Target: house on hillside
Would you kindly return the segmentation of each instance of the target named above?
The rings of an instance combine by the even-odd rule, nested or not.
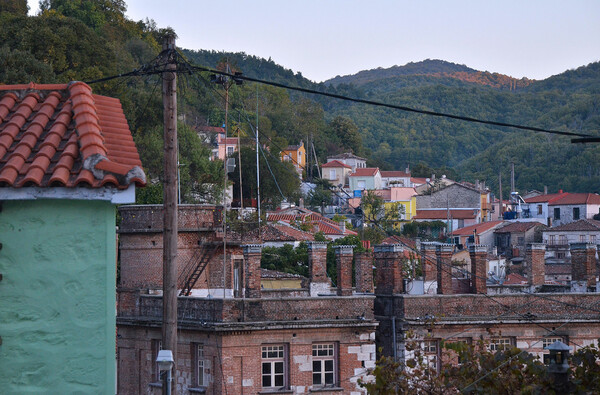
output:
[[[283,162],[291,162],[294,166],[300,177],[301,177],[303,171],[306,166],[306,149],[304,145],[302,140],[299,145],[290,145],[285,148],[280,154],[281,160]]]
[[[497,228],[494,232],[495,236],[495,244],[497,247],[498,254],[504,256],[508,259],[524,255],[526,244],[537,242],[542,242],[542,231],[548,227],[538,222],[510,222],[501,227]]]
[[[115,393],[115,346],[116,212],[116,204],[134,203],[136,186],[144,186],[146,181],[141,162],[119,100],[94,94],[89,86],[79,81],[66,84],[0,85],[0,232],[2,236],[0,256],[0,378],[3,393]]]
[[[501,220],[497,220],[495,221],[490,221],[463,227],[452,232],[451,235],[454,244],[459,246],[459,249],[466,249],[469,245],[478,244],[483,244],[491,248],[495,245],[494,234],[495,231],[505,223]]]
[[[549,208],[549,204],[569,194],[561,191],[560,191],[558,193],[538,195],[524,199],[525,204],[522,204],[521,211],[521,218],[526,219],[530,218],[533,219],[537,219],[541,222],[549,226],[552,224],[552,214]]]
[[[600,221],[589,219],[580,219],[580,220],[549,228],[543,230],[542,235],[542,239],[546,246],[546,256],[548,263],[561,264],[567,263],[570,258],[570,244],[575,243],[590,243],[595,245],[600,242]]]
[[[337,160],[331,160],[321,166],[322,168],[322,178],[327,180],[336,187],[343,188],[348,186],[349,180],[349,176],[352,170],[351,166]]]
[[[330,162],[336,160],[347,165],[351,167],[353,173],[358,169],[366,167],[366,159],[355,155],[352,153],[343,153],[337,155],[331,156],[327,158],[327,162]]]
[[[359,197],[362,195],[362,191],[368,190],[381,189],[382,187],[382,180],[381,173],[379,168],[359,168],[349,175],[349,187],[351,191],[353,191],[355,197]]]
[[[457,182],[449,179],[443,174],[442,177],[436,178],[434,173],[430,178],[418,178],[412,177],[411,181],[416,190],[418,194],[428,194],[435,190],[438,190],[453,184]]]
[[[430,190],[425,194],[421,194],[416,197],[417,208],[417,218],[421,220],[440,220],[451,224],[451,231],[460,228],[477,223],[489,221],[492,207],[490,203],[490,195],[489,190],[470,186],[462,183],[454,183],[445,187]]]
[[[553,226],[562,225],[582,219],[592,219],[593,216],[600,213],[600,195],[593,193],[569,193],[549,203],[548,205],[552,219]]]
[[[413,187],[411,180],[409,168],[405,171],[381,171],[382,183],[382,188],[397,187]]]

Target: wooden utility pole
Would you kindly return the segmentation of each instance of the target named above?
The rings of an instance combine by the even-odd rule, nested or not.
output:
[[[162,344],[163,349],[172,351],[175,363],[173,368],[172,377],[176,377],[177,361],[177,241],[178,235],[177,174],[177,108],[176,85],[176,65],[174,57],[175,43],[175,35],[167,35],[164,40],[162,49],[167,62],[166,71],[162,73],[163,85],[164,144],[164,191],[163,196],[164,200],[163,213],[164,224],[163,229],[163,311]],[[168,393],[166,384],[163,388],[163,394]]]
[[[503,201],[502,182],[501,171],[499,171],[499,215],[499,219],[503,219]]]

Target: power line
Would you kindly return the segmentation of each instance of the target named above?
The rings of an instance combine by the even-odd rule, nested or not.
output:
[[[518,129],[566,136],[587,137],[597,137],[587,134],[560,131],[515,124],[488,120],[426,110],[418,109],[381,102],[357,98],[305,88],[297,87],[242,75],[236,75],[205,67],[199,66],[192,66],[194,70],[214,73],[237,78],[244,80],[301,92],[306,93],[319,95],[348,101],[393,109],[409,112],[433,116],[441,117],[496,126],[509,127]]]

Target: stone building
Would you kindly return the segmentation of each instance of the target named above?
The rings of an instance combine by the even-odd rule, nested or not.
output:
[[[353,246],[341,246],[336,249],[337,265],[337,286],[333,288],[326,272],[326,242],[309,242],[309,283],[306,288],[282,289],[265,289],[261,284],[260,263],[262,247],[259,240],[247,240],[232,232],[228,232],[225,259],[223,252],[223,237],[220,208],[213,206],[183,206],[179,208],[178,261],[180,277],[178,288],[183,291],[178,300],[178,356],[175,379],[178,393],[237,394],[253,394],[271,391],[296,394],[309,392],[361,394],[365,392],[358,384],[358,379],[369,380],[368,371],[375,363],[375,331],[377,324],[373,317],[372,261],[364,257],[356,257],[356,288],[352,286]],[[120,208],[122,219],[119,231],[121,277],[118,289],[118,392],[123,394],[138,393],[160,393],[160,385],[155,359],[161,344],[162,300],[161,296],[162,228],[161,206],[130,206]],[[187,280],[191,277],[198,278],[193,284]]]

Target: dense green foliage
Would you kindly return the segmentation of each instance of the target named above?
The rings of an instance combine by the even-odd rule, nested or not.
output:
[[[309,273],[308,266],[308,247],[306,243],[302,242],[299,246],[295,248],[291,245],[286,245],[282,247],[264,247],[262,250],[261,267],[266,269],[275,270],[286,273],[297,274],[308,277]]]

